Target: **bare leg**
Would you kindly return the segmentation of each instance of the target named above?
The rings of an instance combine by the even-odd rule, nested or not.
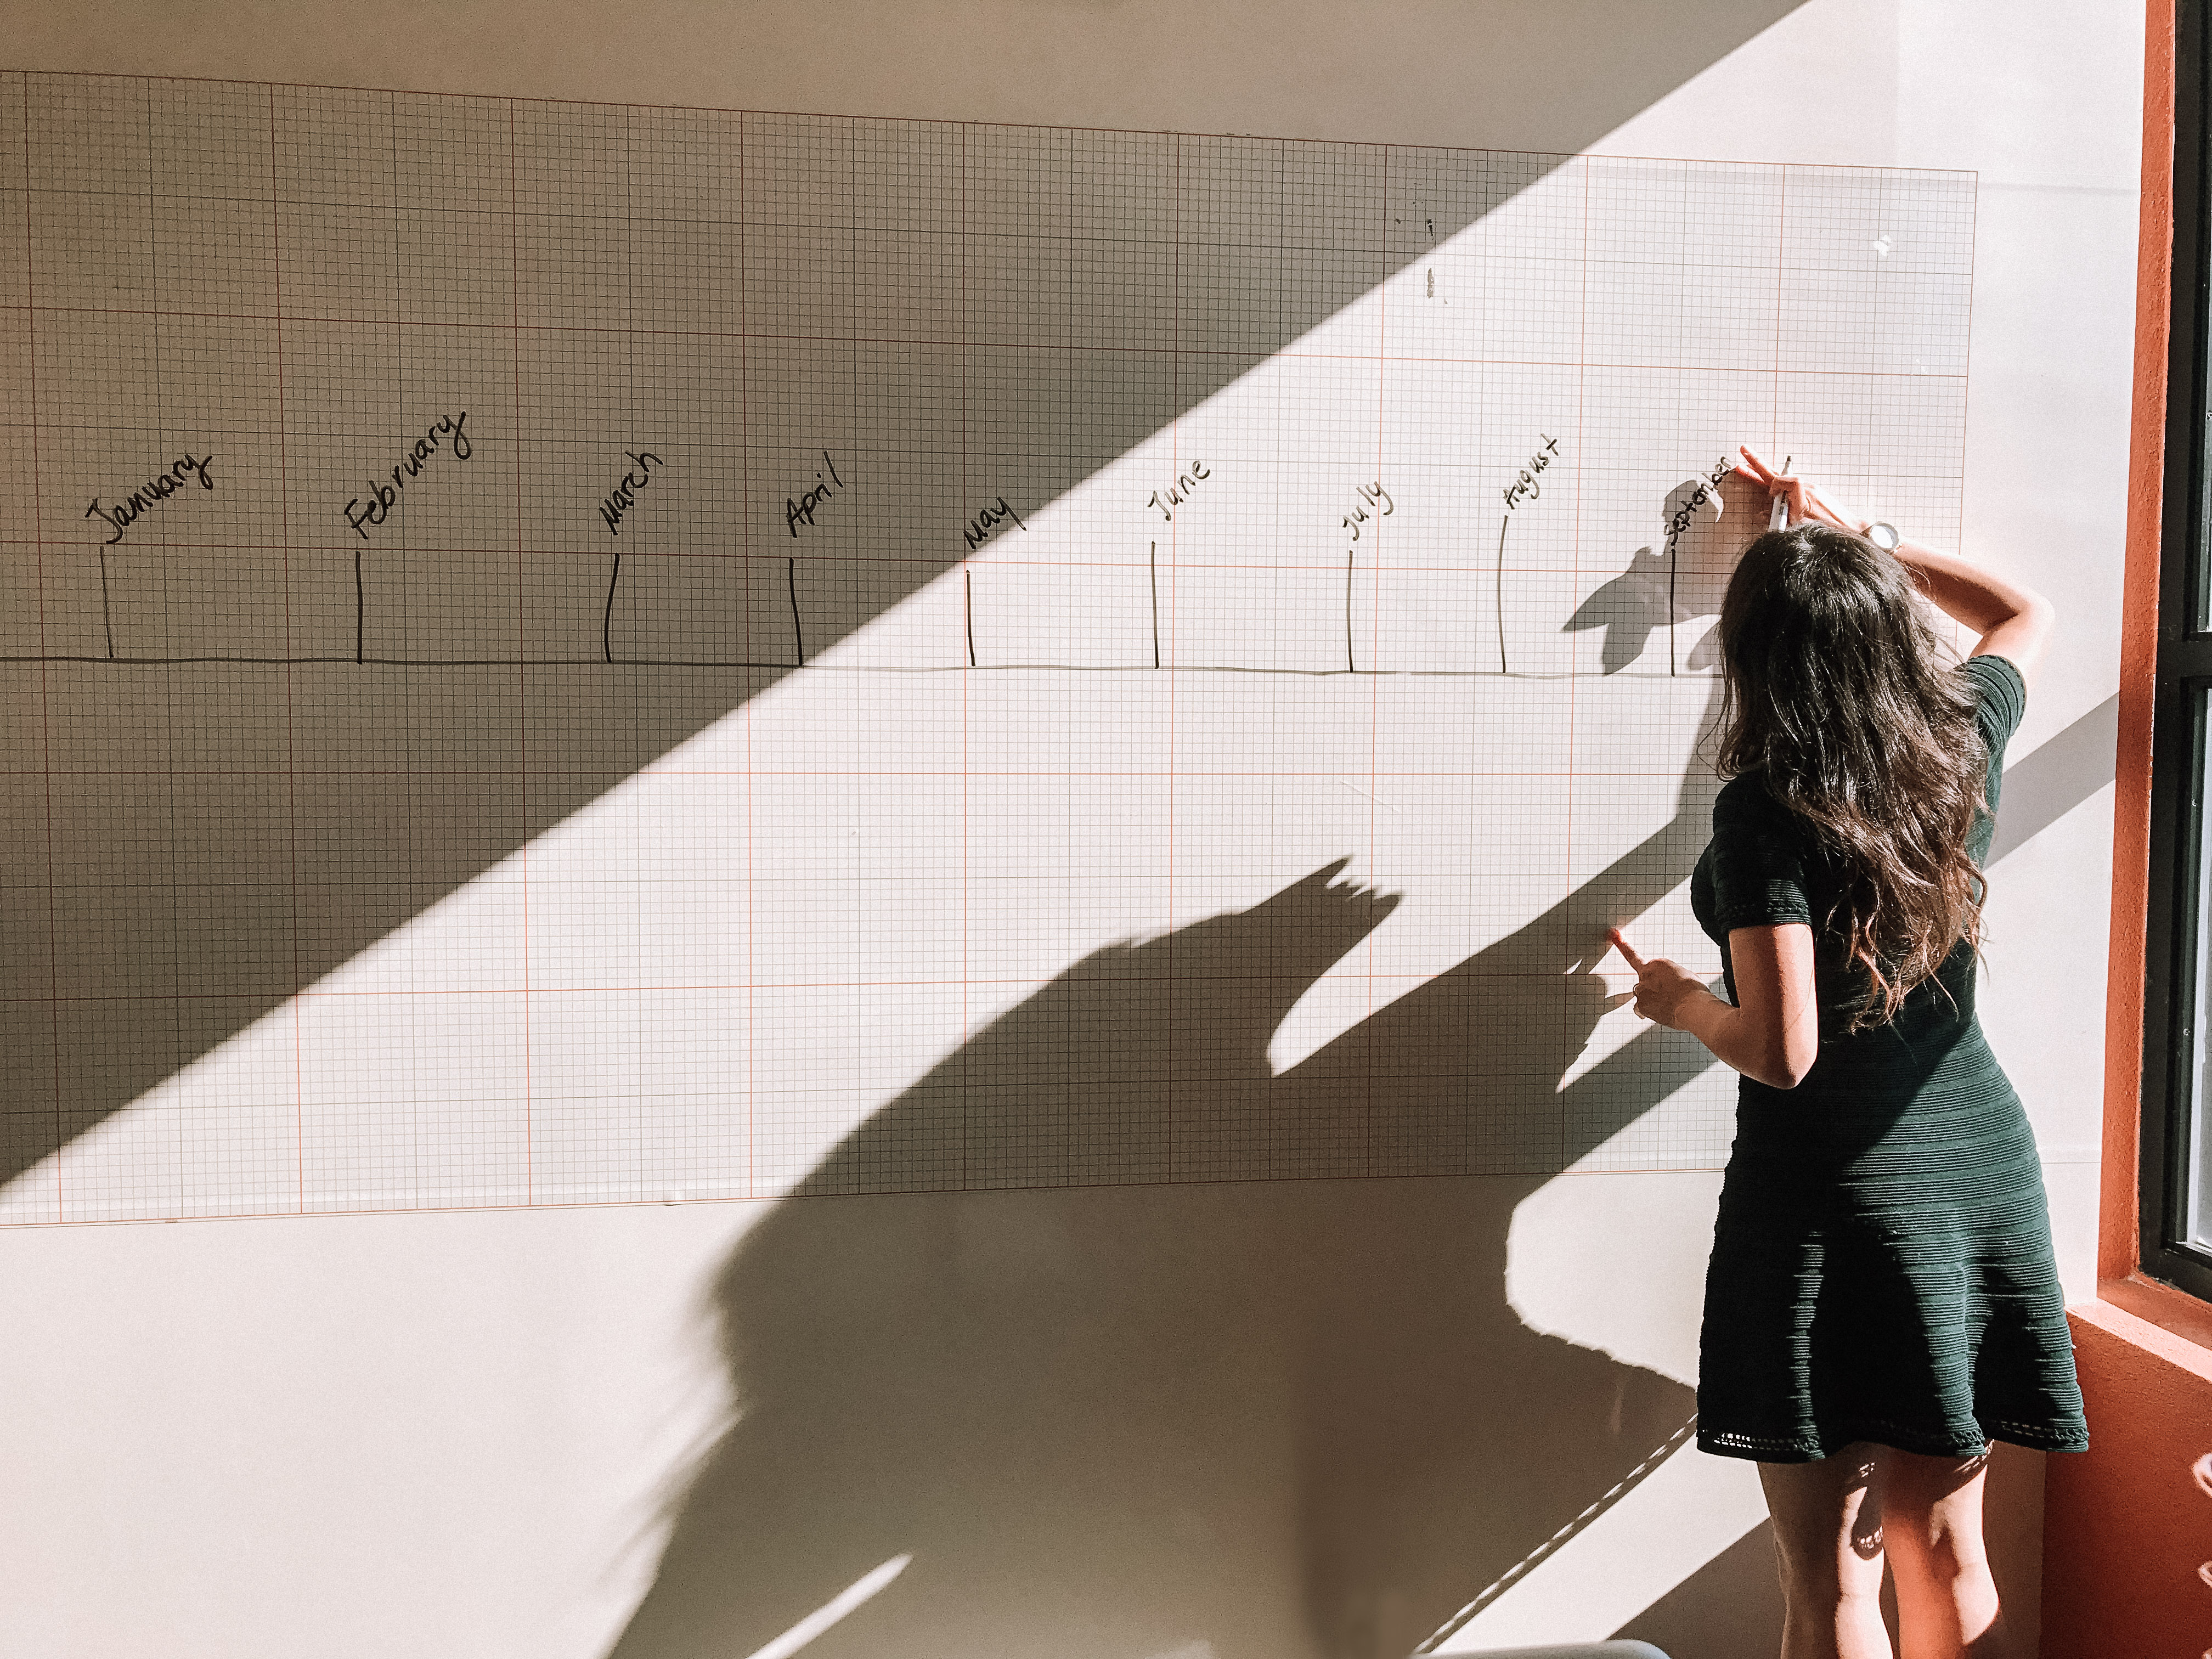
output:
[[[2019,1649],[2004,1623],[1984,1543],[1983,1498],[1988,1452],[1964,1459],[1915,1455],[1885,1447],[1878,1449],[1878,1480],[1887,1528],[1887,1546],[1897,1591],[1904,1659],[2012,1659]]]
[[[1893,1659],[1893,1650],[1879,1607],[1884,1552],[1881,1499],[1875,1486],[1878,1448],[1856,1442],[1824,1461],[1795,1464],[1759,1464],[1760,1475],[1773,1522],[1786,1613],[1782,1659]]]

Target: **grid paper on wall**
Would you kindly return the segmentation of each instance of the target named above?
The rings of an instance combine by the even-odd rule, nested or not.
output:
[[[1717,690],[1710,629],[1730,559],[1765,512],[1725,468],[1739,442],[1785,454],[1923,541],[1955,543],[1965,410],[1972,175],[602,106],[173,80],[21,74],[0,76],[0,402],[16,473],[0,508],[0,671],[8,684],[5,1219],[17,1222],[1111,1182],[1712,1165],[1726,1153],[1733,1088],[1693,1046],[1608,1006],[1595,967],[1610,921],[1711,972],[1682,895],[1712,787],[1695,752]]]

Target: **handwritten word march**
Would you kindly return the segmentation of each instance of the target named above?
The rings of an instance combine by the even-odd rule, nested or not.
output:
[[[636,466],[626,471],[621,482],[605,498],[599,510],[611,535],[618,535],[618,526],[624,514],[635,504],[637,490],[650,481],[654,466],[665,465],[656,453],[648,450],[623,452]]]
[[[165,471],[159,474],[111,507],[102,507],[99,495],[94,495],[84,516],[100,518],[114,530],[102,545],[112,544],[121,540],[127,528],[152,507],[164,501],[184,487],[190,477],[195,474],[203,487],[212,491],[216,485],[209,469],[214,456],[196,458],[187,452]]]
[[[389,484],[380,479],[370,489],[366,507],[360,495],[349,501],[343,512],[347,522],[365,542],[368,538],[367,526],[384,524],[408,482],[417,477],[434,457],[448,450],[456,460],[467,461],[473,449],[464,428],[468,412],[465,410],[453,416],[441,416],[419,436],[391,471]]]

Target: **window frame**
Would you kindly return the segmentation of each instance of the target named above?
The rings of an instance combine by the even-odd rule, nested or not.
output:
[[[2188,1130],[2195,1053],[2198,918],[2208,821],[2204,772],[2212,720],[2212,627],[2200,626],[2212,601],[2212,581],[2203,567],[2212,548],[2212,407],[2211,249],[2212,208],[2205,115],[2212,62],[2202,0],[2184,0],[2176,9],[2172,266],[2152,742],[2138,1182],[2138,1272],[2201,1299],[2212,1301],[2212,1251],[2179,1243],[2185,1223]]]

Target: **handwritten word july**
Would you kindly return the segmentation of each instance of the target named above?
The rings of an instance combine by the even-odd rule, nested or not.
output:
[[[391,471],[392,483],[387,484],[380,480],[371,489],[368,506],[356,514],[356,508],[362,506],[362,497],[349,499],[343,513],[348,523],[365,542],[368,538],[367,526],[383,524],[409,479],[417,477],[425,465],[440,449],[442,436],[457,460],[465,461],[472,455],[472,446],[464,428],[468,412],[465,410],[452,416],[441,416],[413,444]]]
[[[1162,510],[1164,520],[1173,520],[1174,508],[1183,504],[1197,483],[1210,477],[1210,472],[1201,461],[1194,460],[1187,471],[1178,474],[1176,483],[1164,493],[1156,490],[1149,497],[1146,505]]]
[[[150,507],[183,489],[189,475],[196,473],[204,488],[212,490],[215,483],[208,469],[214,457],[196,458],[187,453],[164,471],[111,507],[103,507],[95,495],[84,516],[98,516],[115,532],[103,545],[120,541],[127,527]]]
[[[618,535],[618,526],[623,517],[635,503],[636,491],[649,481],[654,466],[665,465],[657,454],[650,451],[636,452],[623,452],[637,466],[626,471],[623,478],[605,499],[599,509],[611,535]]]
[[[799,526],[802,521],[811,528],[815,526],[815,511],[835,494],[845,488],[829,452],[823,452],[830,479],[803,493],[799,497],[787,497],[787,527],[793,538],[797,537]],[[815,477],[820,480],[823,475],[818,470]]]
[[[1696,510],[1711,498],[1711,493],[1732,470],[1732,461],[1724,456],[1701,481],[1693,493],[1669,519],[1664,550],[1669,558],[1675,555],[1678,540],[1695,518]]]
[[[969,521],[963,532],[967,547],[971,550],[981,545],[995,526],[1009,520],[1025,532],[1026,525],[1010,506],[1006,497],[1002,495],[994,504],[988,506]]]
[[[1543,441],[1526,466],[1520,471],[1515,482],[1502,492],[1510,514],[1526,500],[1534,500],[1540,495],[1540,487],[1536,481],[1537,477],[1558,459],[1559,440],[1539,433]]]
[[[1378,481],[1371,486],[1361,486],[1357,489],[1363,505],[1343,517],[1341,524],[1351,531],[1351,539],[1357,542],[1360,534],[1359,526],[1368,521],[1370,515],[1368,508],[1380,503],[1377,516],[1388,516],[1395,511],[1395,502]]]

